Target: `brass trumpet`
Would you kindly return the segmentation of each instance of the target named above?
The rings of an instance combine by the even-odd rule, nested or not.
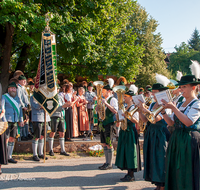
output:
[[[125,113],[126,117],[130,120],[137,111],[138,111],[139,107],[136,105],[135,104],[135,108],[132,110],[128,112],[129,111],[125,111]],[[152,98],[150,97],[146,97],[145,100],[145,107],[148,108],[147,103],[148,105],[151,101],[152,103]]]
[[[104,120],[106,116],[105,109],[105,104],[102,103],[102,91],[104,84],[104,82],[102,81],[96,81],[92,84],[95,86],[96,86],[97,92],[97,104],[99,108],[98,115],[99,113],[99,118],[102,120]]]
[[[115,86],[113,89],[113,91],[117,93],[118,99],[118,104],[119,110],[120,110],[124,111],[122,112],[125,113],[125,108],[123,103],[124,101],[124,93],[126,92],[125,88],[126,90],[126,86],[122,85],[117,85],[119,86]],[[126,118],[122,120],[119,120],[119,116],[117,113],[117,121],[120,121],[121,123],[121,128],[122,130],[126,130],[127,128],[127,120]]]
[[[164,108],[164,107],[162,104],[161,106],[151,112],[145,112],[144,114],[148,120],[150,122],[154,124],[156,123],[156,117]],[[176,99],[180,97],[178,96],[176,96],[172,98],[172,102],[176,100]]]

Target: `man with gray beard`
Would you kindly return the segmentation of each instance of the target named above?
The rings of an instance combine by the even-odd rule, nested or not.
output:
[[[24,126],[23,119],[23,114],[19,98],[17,95],[17,87],[15,83],[16,82],[11,82],[8,87],[8,93],[4,94],[2,97],[2,108],[6,109],[5,110],[5,114],[2,120],[8,122],[8,128],[6,131],[6,137],[8,145],[8,162],[11,163],[17,163],[17,161],[12,158],[12,155],[14,147],[15,137],[16,139],[18,125],[22,127]]]

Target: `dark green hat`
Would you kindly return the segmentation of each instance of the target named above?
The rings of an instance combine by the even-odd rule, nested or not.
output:
[[[30,85],[34,85],[33,81],[31,81],[27,84]]]
[[[124,93],[127,95],[134,96],[135,95],[133,91],[129,90],[128,91]]]
[[[186,85],[187,84],[200,84],[200,81],[194,76],[196,75],[184,75],[186,76],[182,76],[180,82],[179,80],[177,85],[176,83],[176,86]]]
[[[17,86],[15,82],[11,82],[8,86],[9,89],[9,87],[13,87],[17,88]]]
[[[89,82],[88,87],[90,86],[93,87],[93,83],[91,82]]]
[[[152,88],[147,89],[150,91],[153,90],[165,90],[170,88],[166,87],[163,85],[159,83],[154,83],[156,84],[153,84]]]
[[[122,81],[120,81],[119,85],[124,85],[126,84]]]
[[[113,90],[112,89],[109,84],[108,84],[104,86],[103,89],[109,90]]]
[[[145,89],[141,88],[140,87],[139,92],[144,92],[144,90]]]
[[[102,88],[104,89],[113,91],[112,90],[114,89],[112,88],[114,85],[114,80],[112,78],[108,78],[107,80],[107,84]]]
[[[20,75],[18,78],[18,80],[26,80],[26,77],[24,75]]]

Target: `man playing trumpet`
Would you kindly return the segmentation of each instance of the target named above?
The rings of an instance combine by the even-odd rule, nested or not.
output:
[[[103,165],[98,168],[101,170],[105,170],[112,169],[112,160],[113,154],[112,137],[112,127],[114,123],[114,115],[117,113],[118,109],[118,104],[117,99],[112,96],[112,89],[114,82],[115,81],[111,78],[108,79],[108,84],[103,87],[102,94],[105,99],[102,99],[102,103],[105,104],[105,119],[99,124],[102,125],[99,130],[101,130],[100,135],[101,143],[103,144],[106,161]],[[100,109],[102,112],[102,110],[98,104],[97,106],[97,110],[99,113]]]

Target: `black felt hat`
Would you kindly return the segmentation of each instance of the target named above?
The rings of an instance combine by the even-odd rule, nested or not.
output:
[[[27,84],[30,85],[34,85],[33,81],[31,81]]]
[[[184,75],[186,76],[182,76],[180,82],[179,80],[177,85],[176,83],[176,86],[186,85],[187,84],[200,84],[200,81],[194,76],[196,75]]]
[[[104,89],[113,91],[112,90],[114,89],[112,88],[114,84],[114,80],[112,78],[108,78],[107,80],[107,84],[102,88]]]
[[[128,91],[124,93],[127,95],[134,96],[135,95],[133,91],[129,90]]]
[[[11,82],[8,86],[9,89],[9,87],[13,87],[17,88],[17,86],[15,82]]]
[[[153,84],[152,88],[147,89],[150,91],[153,90],[165,90],[170,88],[166,87],[160,83],[156,83],[154,84]]]
[[[109,84],[108,84],[104,86],[103,89],[109,90],[113,90],[112,89]]]

